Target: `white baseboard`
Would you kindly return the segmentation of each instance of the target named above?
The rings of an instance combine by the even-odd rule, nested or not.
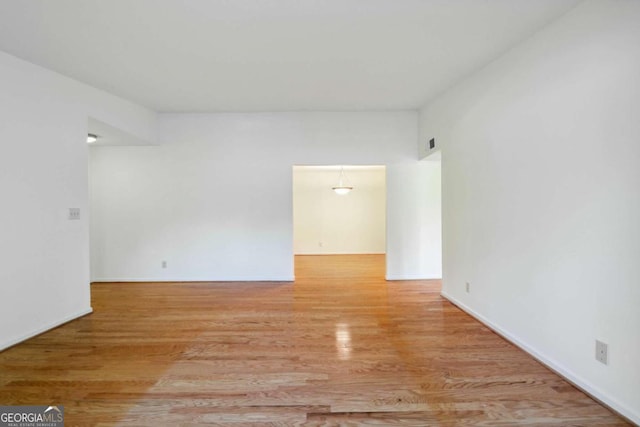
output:
[[[134,278],[120,277],[100,277],[91,279],[91,283],[110,282],[182,282],[294,282],[294,276],[290,276],[274,277],[262,277],[254,276],[221,278],[201,277],[146,277],[142,278],[138,277]]]
[[[524,351],[544,365],[556,373],[593,398],[636,425],[640,425],[640,415],[633,410],[607,394],[594,385],[580,377],[569,369],[552,359],[543,354],[510,332],[486,318],[452,296],[444,291],[440,294],[446,299],[504,338]]]
[[[387,252],[364,252],[342,251],[333,251],[329,252],[315,251],[310,251],[308,252],[300,252],[294,253],[294,256],[321,256],[325,255],[329,256],[336,255],[385,255]]]
[[[21,336],[4,342],[0,343],[0,352],[8,348],[34,337],[54,328],[71,321],[84,316],[93,312],[93,310],[90,306],[89,308],[65,317],[64,318],[46,325]]]
[[[385,279],[388,281],[392,281],[415,280],[439,280],[442,278],[438,276],[423,275],[415,274],[386,274]]]

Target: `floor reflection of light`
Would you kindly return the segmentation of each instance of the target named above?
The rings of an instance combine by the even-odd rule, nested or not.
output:
[[[349,360],[351,356],[351,337],[349,329],[347,324],[343,323],[337,323],[336,326],[336,347],[339,359],[342,360]]]

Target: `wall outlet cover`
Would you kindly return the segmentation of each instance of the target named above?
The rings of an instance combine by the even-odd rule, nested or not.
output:
[[[595,354],[596,360],[606,365],[608,364],[608,345],[605,343],[598,340],[596,340],[596,352]]]

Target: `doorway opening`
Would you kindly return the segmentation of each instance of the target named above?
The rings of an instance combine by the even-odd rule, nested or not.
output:
[[[332,165],[328,166],[293,166],[293,243],[295,272],[303,273],[305,277],[328,275],[334,277],[338,275],[346,276],[376,274],[384,277],[385,271],[386,237],[386,167],[382,165],[360,165],[356,166]],[[333,187],[354,187],[344,195],[335,191]],[[367,271],[363,271],[358,265],[367,266]]]

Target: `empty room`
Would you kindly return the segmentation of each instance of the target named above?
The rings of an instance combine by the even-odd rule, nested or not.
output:
[[[0,426],[287,426],[400,425],[407,426],[640,426],[640,0],[0,0],[0,221]]]

